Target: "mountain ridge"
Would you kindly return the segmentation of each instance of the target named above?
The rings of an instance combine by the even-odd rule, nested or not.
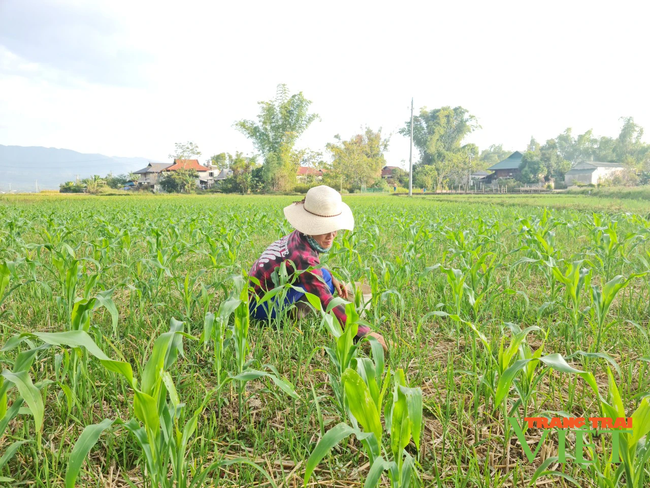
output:
[[[69,149],[38,146],[17,146],[0,144],[0,192],[17,191],[32,191],[46,189],[58,189],[60,184],[77,178],[81,179],[96,175],[104,176],[109,173],[118,174],[125,174],[145,167],[151,159],[139,157],[106,156],[98,153],[83,153]]]

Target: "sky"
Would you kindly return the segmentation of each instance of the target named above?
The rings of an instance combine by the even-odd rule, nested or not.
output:
[[[477,118],[481,127],[466,139],[482,148],[499,143],[509,150],[524,150],[532,135],[542,142],[571,127],[575,135],[592,128],[596,135],[618,136],[622,116],[631,116],[650,133],[648,38],[649,2],[643,1],[426,1],[252,1],[240,2],[112,0],[0,0],[0,144],[65,148],[83,152],[166,161],[176,142],[194,141],[202,151],[201,161],[221,152],[254,153],[254,145],[233,127],[236,120],[256,118],[259,101],[274,99],[277,84],[286,83],[291,93],[302,91],[320,117],[298,141],[298,147],[325,152],[325,145],[337,135],[347,139],[368,127],[391,136],[386,162],[402,167],[408,164],[409,142],[397,132],[410,116],[411,96],[416,109],[462,106]]]

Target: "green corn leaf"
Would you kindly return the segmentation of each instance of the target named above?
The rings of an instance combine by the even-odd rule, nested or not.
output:
[[[288,381],[274,374],[262,371],[250,369],[248,369],[239,375],[231,376],[231,378],[236,381],[248,381],[257,379],[261,377],[265,377],[270,379],[285,393],[295,399],[299,399],[299,398],[292,384]]]
[[[177,392],[175,386],[174,382],[169,372],[163,371],[161,374],[161,378],[168,392],[170,400],[175,410],[180,404],[180,400]]]
[[[548,366],[560,372],[576,374],[582,377],[592,389],[596,395],[599,395],[598,385],[597,384],[595,378],[591,372],[584,372],[571,367],[560,354],[556,353],[541,357],[538,359]]]
[[[345,423],[340,423],[328,431],[318,443],[308,459],[306,465],[304,480],[304,486],[306,486],[314,470],[323,458],[328,454],[331,449],[344,439],[353,434],[357,434],[358,430],[354,429]]]
[[[417,471],[415,470],[415,466],[413,458],[407,453],[404,453],[404,460],[402,466],[401,480],[400,488],[409,488],[413,477],[413,473],[417,475]]]
[[[9,268],[4,261],[0,263],[0,304],[4,296],[5,290],[9,283],[11,274]]]
[[[76,348],[83,347],[93,356],[98,359],[103,366],[108,370],[122,375],[127,381],[131,387],[135,387],[135,382],[131,365],[123,361],[116,361],[111,359],[103,352],[86,331],[80,330],[74,330],[70,331],[53,333],[34,333],[29,335],[38,338],[47,344],[59,346],[64,346]]]
[[[110,313],[112,321],[112,327],[115,335],[117,335],[117,329],[119,317],[119,313],[115,304],[112,298],[113,289],[109,290],[103,291],[97,294],[96,298],[99,304],[94,306],[95,311],[99,306],[103,306]]]
[[[378,407],[373,400],[368,387],[358,373],[352,369],[347,369],[342,376],[342,381],[344,385],[346,395],[346,399],[351,412],[357,420],[363,427],[366,432],[374,434],[379,444],[381,444],[382,434],[382,427]]]
[[[410,442],[411,434],[411,423],[409,419],[406,397],[402,391],[400,385],[396,385],[397,397],[393,404],[391,424],[391,449],[396,460],[401,455],[403,450]]]
[[[152,394],[160,380],[160,374],[164,367],[167,354],[176,332],[167,332],[160,335],[156,340],[150,357],[146,364],[142,375],[141,386],[142,391],[148,395]]]
[[[27,371],[21,371],[16,373],[6,370],[4,370],[1,375],[16,386],[22,398],[23,398],[35,420],[35,428],[38,433],[41,429],[43,424],[44,412],[44,407],[42,398],[39,390],[34,385]]]
[[[364,484],[364,488],[374,488],[378,486],[381,480],[381,476],[383,472],[388,470],[395,466],[395,462],[389,462],[383,459],[383,457],[379,456],[374,461],[371,466],[367,476]]]
[[[113,420],[106,419],[100,423],[86,426],[76,443],[70,455],[66,472],[66,479],[65,477],[66,488],[74,488],[78,474],[84,461],[92,447],[94,446],[103,432],[113,424]]]
[[[6,429],[10,421],[18,415],[24,402],[23,398],[16,398],[13,402],[11,406],[7,410],[4,416],[0,417],[0,439],[4,434]]]
[[[4,467],[13,457],[19,448],[24,444],[34,442],[30,440],[24,440],[22,441],[17,441],[13,443],[8,447],[0,460],[0,470],[4,468]]]
[[[579,350],[569,357],[573,357],[574,355],[578,355],[589,358],[594,358],[605,359],[615,370],[619,376],[622,374],[619,366],[617,362],[609,354],[602,352],[586,352]]]
[[[151,396],[138,390],[135,390],[134,407],[134,413],[137,419],[143,423],[147,429],[147,431],[157,437],[159,433],[160,425],[160,419],[158,411],[158,401]]]
[[[616,413],[611,417],[625,417],[625,408],[624,408],[620,393],[616,384],[615,380],[609,367],[607,368],[608,378],[608,400],[612,403],[613,407],[613,413]]]
[[[412,388],[401,386],[398,389],[405,395],[412,436],[417,449],[419,450],[420,444],[420,436],[422,428],[423,410],[423,403],[422,390],[419,388]]]
[[[202,343],[207,343],[212,337],[212,333],[214,326],[215,317],[213,313],[207,312],[204,318],[204,323],[203,332],[200,339]]]
[[[501,404],[506,398],[515,377],[532,359],[523,359],[517,361],[500,375],[495,396],[495,410],[498,409]]]
[[[630,448],[636,446],[639,441],[650,432],[650,397],[644,397],[639,406],[633,414],[632,416],[633,422],[633,429],[632,438],[630,442]],[[649,442],[647,438],[645,442]]]

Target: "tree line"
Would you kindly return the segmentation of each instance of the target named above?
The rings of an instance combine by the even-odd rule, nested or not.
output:
[[[347,140],[337,135],[325,147],[325,153],[297,147],[299,139],[320,116],[310,111],[311,101],[305,98],[302,92],[291,94],[286,85],[280,84],[274,99],[259,102],[259,112],[255,120],[238,120],[233,126],[253,142],[256,153],[248,155],[238,152],[231,154],[224,152],[213,155],[206,162],[220,170],[229,170],[230,177],[218,183],[217,190],[228,192],[285,192],[303,189],[316,183],[315,178],[305,178],[303,182],[297,182],[297,169],[303,165],[323,172],[322,181],[341,190],[386,189],[388,185],[381,173],[386,164],[385,153],[388,149],[391,135],[368,127]],[[471,173],[490,167],[515,152],[494,144],[481,151],[475,144],[465,143],[466,137],[480,128],[477,118],[464,108],[447,106],[430,110],[424,107],[413,118],[413,143],[419,156],[414,159],[414,182],[416,186],[436,191],[469,183]],[[582,161],[618,162],[626,166],[625,184],[646,183],[650,178],[650,145],[643,142],[643,129],[630,117],[622,118],[622,127],[618,137],[596,137],[591,130],[575,136],[570,128],[542,144],[533,137],[524,152],[519,180],[524,183],[546,182],[563,179],[565,173],[575,164]],[[165,191],[192,191],[196,186],[196,171],[182,170],[165,175],[160,184]],[[177,143],[171,160],[200,158],[201,153],[194,143]],[[395,186],[408,186],[408,172],[395,168],[390,183]],[[411,122],[409,118],[398,132],[405,137],[411,137]],[[96,188],[99,183],[95,179],[88,188]]]

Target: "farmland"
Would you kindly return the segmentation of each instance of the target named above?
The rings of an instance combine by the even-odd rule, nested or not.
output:
[[[406,198],[355,196],[346,198],[356,217],[355,233],[339,233],[332,250],[320,260],[343,281],[369,283],[374,297],[365,317],[391,344],[386,359],[376,345],[354,347],[323,310],[298,321],[283,315],[270,327],[247,321],[245,273],[268,244],[291,231],[281,209],[297,197],[154,196],[150,197],[18,196],[0,199],[0,315],[3,371],[0,393],[0,476],[16,486],[96,486],[301,486],[309,469],[311,486],[362,486],[384,461],[383,486],[517,486],[547,481],[543,486],[648,486],[647,462],[650,452],[643,438],[650,430],[650,398],[648,318],[650,314],[650,206],[638,200],[595,203],[596,212],[586,209],[587,197],[548,201],[549,209],[524,198]],[[583,452],[594,464],[558,463],[556,437],[550,437],[530,463],[506,417],[523,422],[524,417],[634,417],[633,433],[621,435],[622,463],[610,463],[611,436],[595,436]],[[346,433],[350,434],[315,463],[308,460],[327,432]],[[367,411],[355,404],[358,391],[368,391]],[[567,435],[567,451],[572,454],[577,438]],[[526,433],[534,450],[540,431]],[[279,281],[278,294],[290,285]],[[422,419],[416,414],[420,394]]]

